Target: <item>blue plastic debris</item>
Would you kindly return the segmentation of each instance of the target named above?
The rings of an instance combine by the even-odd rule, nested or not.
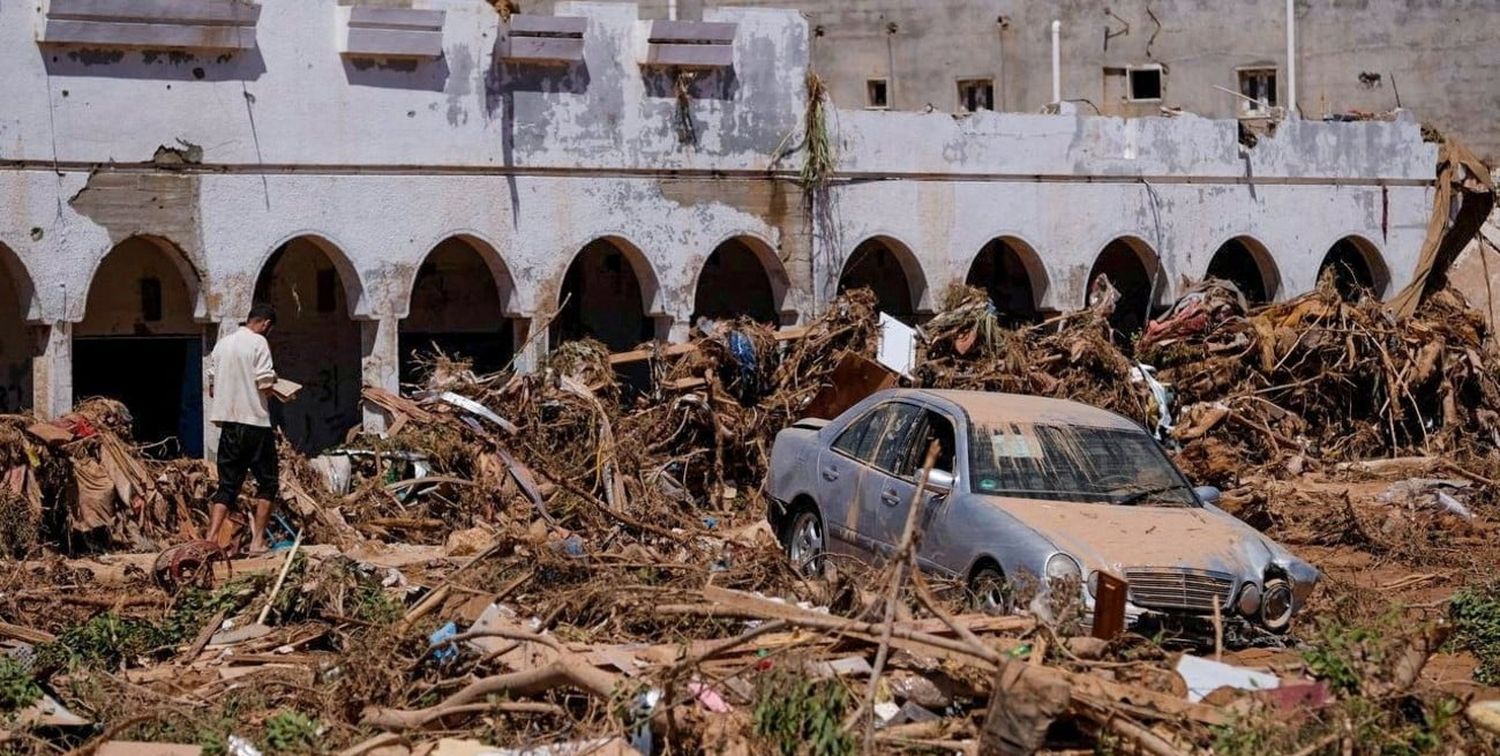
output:
[[[457,627],[454,621],[450,621],[429,635],[429,643],[436,646],[457,635]],[[432,651],[433,658],[440,662],[445,662],[457,657],[457,650],[453,643],[448,643],[436,648]]]

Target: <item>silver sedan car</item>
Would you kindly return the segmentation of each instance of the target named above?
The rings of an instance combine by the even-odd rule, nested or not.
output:
[[[1101,572],[1128,582],[1126,615],[1132,624],[1146,617],[1177,621],[1212,616],[1215,604],[1226,619],[1240,618],[1273,632],[1284,632],[1318,580],[1318,570],[1217,506],[1218,490],[1193,487],[1141,425],[1110,412],[1071,401],[982,392],[894,389],[875,393],[832,420],[803,420],[778,433],[773,448],[768,490],[773,503],[769,517],[791,560],[806,568],[817,568],[827,553],[869,558],[892,553],[900,540],[912,502],[921,507],[919,562],[925,570],[964,579],[981,608],[1004,613],[1015,609],[1014,590],[1023,580],[1076,586],[1086,612],[1091,612]],[[937,461],[920,496],[915,492],[925,454],[934,440],[940,445]]]

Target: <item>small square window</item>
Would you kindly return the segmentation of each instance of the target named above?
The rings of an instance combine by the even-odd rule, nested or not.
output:
[[[1264,116],[1277,105],[1277,73],[1275,68],[1245,68],[1237,71],[1239,91],[1244,97],[1239,100],[1239,110],[1242,116]]]
[[[1163,70],[1158,66],[1130,68],[1127,73],[1128,85],[1128,94],[1127,99],[1131,101],[1161,101],[1163,94]]]
[[[316,311],[320,313],[331,313],[337,311],[337,296],[338,276],[336,270],[332,268],[318,268],[315,275],[315,295]]]
[[[993,79],[962,79],[957,82],[959,106],[960,112],[971,113],[981,110],[993,110]]]
[[[162,286],[160,279],[153,277],[146,277],[139,280],[139,288],[142,318],[146,322],[160,322],[163,317],[163,309]]]
[[[888,92],[888,81],[885,79],[869,79],[867,82],[867,107],[874,109],[884,109],[889,107]]]

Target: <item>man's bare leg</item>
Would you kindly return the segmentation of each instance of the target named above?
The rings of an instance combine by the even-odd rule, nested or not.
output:
[[[253,518],[251,543],[248,550],[251,555],[267,552],[267,546],[265,542],[265,533],[268,527],[272,504],[270,500],[257,498],[255,502],[255,509]]]
[[[205,538],[207,540],[217,542],[219,533],[225,522],[228,511],[228,507],[215,501],[211,506],[210,520]]]

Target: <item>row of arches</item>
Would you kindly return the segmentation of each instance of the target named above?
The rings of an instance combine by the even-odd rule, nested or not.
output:
[[[964,278],[967,284],[986,290],[1002,320],[1012,324],[1036,321],[1043,313],[1051,283],[1039,253],[1030,245],[1016,237],[1001,237],[990,240],[973,259]],[[1169,288],[1166,270],[1152,246],[1137,237],[1123,236],[1106,243],[1090,267],[1084,291],[1092,291],[1097,280],[1105,275],[1120,295],[1113,326],[1126,335],[1138,331],[1161,303]],[[921,268],[910,248],[888,237],[876,237],[860,243],[845,262],[839,282],[839,291],[864,287],[873,290],[882,309],[909,322],[919,318],[917,305],[928,296]],[[1281,294],[1282,278],[1272,255],[1259,241],[1245,235],[1227,240],[1215,250],[1206,269],[1206,276],[1233,281],[1251,304],[1274,301]],[[1329,275],[1340,294],[1351,299],[1364,290],[1383,297],[1390,282],[1390,274],[1375,246],[1358,236],[1341,238],[1329,249],[1320,263],[1319,276]]]
[[[164,452],[201,453],[203,442],[203,359],[218,333],[208,321],[199,273],[180,249],[165,239],[139,235],[117,243],[102,259],[88,291],[84,315],[72,330],[73,395],[118,397],[133,410],[138,438],[146,442],[175,440]],[[358,421],[362,363],[372,346],[369,324],[356,318],[359,276],[343,252],[319,236],[299,236],[279,245],[266,260],[254,281],[254,300],[271,302],[280,314],[273,347],[279,371],[307,386],[302,399],[281,409],[280,424],[295,445],[310,450],[336,445]],[[479,239],[461,235],[446,239],[430,250],[411,278],[408,311],[401,320],[397,337],[401,379],[414,380],[419,364],[434,352],[463,355],[482,371],[502,369],[512,360],[529,324],[516,309],[515,282],[499,253]],[[660,286],[648,257],[626,240],[606,236],[586,244],[574,256],[561,279],[548,334],[552,343],[589,336],[618,351],[667,335],[674,318],[662,312]],[[772,324],[796,319],[788,308],[789,276],[773,249],[759,240],[741,236],[721,243],[702,263],[693,292],[692,321],[746,316]],[[883,235],[860,242],[843,263],[837,289],[873,289],[882,310],[911,323],[919,320],[931,295],[923,269],[910,247]],[[971,262],[964,280],[987,291],[1003,319],[1017,324],[1043,316],[1051,283],[1038,252],[1018,238],[1002,237],[989,241]],[[1140,329],[1168,286],[1157,254],[1142,240],[1124,236],[1104,246],[1089,271],[1089,283],[1106,274],[1122,296],[1114,327],[1126,334]],[[0,299],[0,410],[26,407],[32,394],[30,360],[39,344],[26,327],[19,296]],[[1222,244],[1210,261],[1207,274],[1234,280],[1253,302],[1275,299],[1282,283],[1269,251],[1252,239],[1241,237]],[[1323,268],[1347,294],[1362,287],[1382,294],[1390,278],[1374,246],[1354,236],[1336,242],[1323,259]],[[0,246],[0,292],[26,292],[30,283],[15,256]]]

